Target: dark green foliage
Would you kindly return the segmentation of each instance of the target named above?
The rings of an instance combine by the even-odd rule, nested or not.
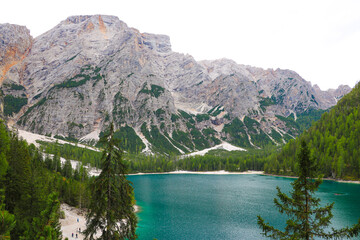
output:
[[[182,117],[190,122],[191,124],[195,124],[195,122],[192,116],[193,115],[191,115],[184,111],[180,110],[178,110]]]
[[[130,115],[131,111],[132,111],[130,107],[128,106],[129,100],[123,96],[121,92],[119,92],[115,95],[114,100],[114,107],[112,113],[114,120],[118,124],[125,123],[125,118]]]
[[[14,134],[11,138],[9,149],[6,157],[9,164],[9,167],[7,171],[5,183],[7,187],[5,191],[5,203],[7,208],[11,213],[16,211],[24,217],[28,214],[29,209],[31,209],[31,203],[28,197],[30,195],[31,165],[31,157],[29,152],[27,146],[26,142],[22,141]]]
[[[36,237],[33,239],[45,240],[61,240],[62,238],[61,227],[59,222],[60,210],[60,203],[58,197],[56,193],[51,193],[48,197],[46,207],[41,213],[39,218],[34,218],[33,223],[33,228],[34,233],[33,233]],[[32,239],[28,235],[27,239]]]
[[[93,87],[94,87],[96,83],[100,80],[104,78],[104,76],[98,73],[102,69],[98,67],[94,67],[87,65],[81,69],[81,73],[76,75],[72,78],[68,79],[61,83],[54,86],[50,91],[55,88],[73,88],[81,86],[85,84],[90,80],[95,80]]]
[[[164,91],[165,89],[157,85],[153,85],[152,83],[151,88],[151,92],[153,96],[157,98],[163,93],[164,93]]]
[[[172,122],[176,122],[177,120],[177,119],[181,118],[177,115],[173,114],[171,116],[171,120]]]
[[[33,97],[33,100],[35,100],[41,97],[42,93],[41,93],[37,94],[37,95]]]
[[[2,120],[0,118],[0,182],[5,174],[6,174],[8,167],[8,162],[6,158],[6,155],[9,150],[10,146],[10,140],[8,132]]]
[[[202,156],[195,156],[178,159],[171,157],[160,155],[151,155],[147,156],[143,155],[131,155],[125,156],[126,162],[129,167],[129,171],[133,173],[144,172],[148,173],[161,172],[166,172],[178,170],[199,171],[216,171],[220,170],[233,171],[262,170],[264,165],[264,159],[272,152],[270,149],[262,150],[255,150],[251,149],[248,151],[233,151],[229,152],[224,150],[213,150]]]
[[[118,140],[113,136],[114,132],[113,125],[112,123],[108,135],[103,136],[100,141],[105,147],[103,152],[102,163],[102,170],[100,174],[91,185],[91,189],[93,194],[86,219],[85,239],[102,239],[106,240],[119,239],[136,239],[136,235],[135,232],[137,224],[137,219],[134,210],[134,205],[135,203],[133,189],[130,181],[126,179],[127,168],[122,159],[122,152],[120,148]],[[99,231],[101,235],[99,238],[95,235]]]
[[[150,89],[150,91],[147,87],[147,83],[145,83],[143,87],[140,91],[139,93],[142,93],[151,95],[153,97],[158,98],[161,94],[165,92],[165,89],[162,87],[157,85],[151,84]]]
[[[63,166],[62,171],[61,171],[63,176],[67,178],[68,178],[72,177],[73,173],[72,167],[71,163],[69,159],[68,158],[65,162],[65,164]]]
[[[273,105],[275,104],[274,100],[268,97],[266,98],[261,98],[260,102],[259,100],[260,106],[260,107],[264,112],[266,111],[266,107],[269,106]]]
[[[145,147],[145,145],[136,133],[132,127],[126,125],[125,127],[122,127],[114,133],[114,137],[120,140],[120,143],[121,149],[131,153],[140,153]]]
[[[218,105],[216,105],[216,106],[210,109],[207,113],[210,114],[217,108],[220,106]]]
[[[22,90],[26,90],[24,86],[18,84],[12,83],[10,84],[5,84],[2,86],[9,88],[11,90],[19,91]]]
[[[163,109],[159,108],[160,109],[157,109],[154,113],[157,118],[161,121],[165,120],[164,119],[164,114],[166,113]]]
[[[282,140],[283,139],[281,135],[274,129],[273,128],[270,134],[270,135],[276,142],[280,144],[283,143]]]
[[[54,138],[61,140],[67,141],[69,142],[78,143],[79,141],[79,140],[75,138],[70,136],[64,137],[60,135],[55,135]]]
[[[251,148],[253,147],[250,143],[248,135],[250,136],[253,144],[258,147],[263,148],[269,145],[274,145],[274,143],[264,131],[260,128],[260,123],[255,120],[245,116],[244,122],[236,118],[230,123],[224,125],[223,132],[230,136],[230,142],[238,146],[247,148]],[[276,133],[272,132],[275,136],[275,138],[278,138],[278,134],[277,136]]]
[[[41,144],[41,148],[43,149],[45,153],[52,154],[58,154],[62,157],[66,159],[76,160],[81,162],[85,165],[90,164],[91,166],[99,168],[101,164],[100,165],[100,161],[102,154],[99,152],[91,149],[79,147],[69,144],[65,144],[53,143],[41,141],[36,141]]]
[[[262,170],[264,163],[264,158],[270,153],[269,149],[265,150],[233,151],[229,152],[225,150],[215,150],[209,151],[206,155],[202,156],[196,156],[188,157],[178,160],[176,164],[177,169],[193,171],[216,171],[221,170],[241,172],[241,171],[254,170]]]
[[[288,128],[287,132],[294,136],[297,136],[300,132],[301,134],[300,127],[296,122],[295,122],[293,117],[291,117],[291,115],[288,117],[287,118],[279,115],[276,115],[277,118],[282,121],[285,122],[287,128]]]
[[[229,135],[231,140],[229,141],[235,145],[248,148],[249,147],[251,147],[247,134],[245,130],[245,126],[242,121],[237,118],[236,118],[230,123],[225,125],[223,129],[223,132]]]
[[[15,114],[19,112],[21,108],[27,104],[27,98],[15,97],[11,95],[6,95],[4,98],[4,112],[5,116],[11,116],[14,112]]]
[[[170,155],[173,154],[180,154],[180,152],[168,141],[164,135],[160,133],[159,129],[154,125],[151,125],[151,130],[149,131],[147,130],[146,123],[144,123],[141,127],[141,131],[149,142],[151,143],[154,151],[161,153],[165,153]]]
[[[359,223],[350,228],[345,228],[338,230],[332,229],[331,233],[324,230],[329,227],[333,216],[331,212],[334,205],[334,203],[323,206],[320,206],[320,199],[314,196],[319,187],[322,182],[321,177],[316,178],[316,167],[315,162],[311,159],[309,150],[304,139],[302,139],[298,159],[299,168],[298,175],[299,177],[291,184],[293,188],[290,196],[282,192],[278,186],[277,189],[277,198],[274,199],[275,206],[281,213],[285,213],[289,218],[286,222],[286,226],[284,231],[275,228],[267,223],[258,215],[258,223],[263,232],[263,235],[273,239],[302,239],[309,240],[315,238],[313,237],[328,239],[340,239],[356,237],[359,233],[360,229],[360,218]]]
[[[79,74],[75,76],[74,77],[67,80],[62,83],[58,84],[53,87],[57,88],[72,88],[77,87],[83,85],[88,81],[90,80],[90,76],[88,75],[83,74]],[[77,79],[81,79],[77,81],[74,80]]]
[[[215,137],[215,136],[217,133],[214,129],[210,128],[204,128],[202,131],[203,135],[209,140],[211,141],[216,145],[220,144],[221,142],[222,141]]]
[[[79,53],[70,58],[65,61],[66,64],[68,62],[71,61],[77,57]]]
[[[177,170],[176,164],[176,160],[173,158],[168,157],[170,156],[158,155],[144,155],[138,154],[136,155],[131,155],[125,156],[126,163],[129,169],[130,174],[131,173],[138,173],[140,172],[145,173],[166,172],[173,171]]]
[[[208,114],[212,115],[210,116],[215,116],[219,115],[223,110],[224,112],[224,108],[222,106],[216,105],[215,107],[208,111]]]
[[[259,127],[260,127],[260,123],[255,120],[250,118],[246,116],[245,115],[244,122],[244,123],[249,132],[249,133],[256,134]]]
[[[70,132],[73,128],[81,128],[81,129],[85,127],[81,124],[82,123],[78,124],[74,122],[67,122],[67,124]]]
[[[196,121],[199,122],[205,121],[210,119],[209,115],[207,114],[200,114],[196,115]]]
[[[296,123],[298,124],[300,132],[302,132],[310,127],[315,122],[320,119],[322,115],[326,112],[329,112],[330,109],[326,110],[319,109],[319,110],[314,109],[310,108],[311,109],[308,109],[304,112],[298,115],[297,118]]]
[[[297,115],[297,118],[295,122],[294,115],[295,114],[292,114],[287,117],[276,115],[277,118],[284,122],[285,122],[286,126],[289,130],[288,131],[291,135],[296,136],[298,135],[310,127],[315,121],[319,120],[322,114],[329,111],[329,110],[316,109],[310,108],[300,114]]]
[[[283,138],[285,141],[286,142],[287,142],[294,139],[294,137],[293,137],[288,134],[284,134],[283,137]]]
[[[185,153],[188,153],[189,151],[189,150],[178,142],[174,140],[174,139],[170,137],[168,133],[165,130],[164,134],[174,146],[181,150]]]
[[[268,145],[274,145],[274,142],[262,131],[264,130],[259,129],[259,134],[250,134],[252,142],[257,146],[263,148]]]
[[[1,126],[1,142],[8,146],[2,146],[1,149],[0,156],[5,159],[8,164],[6,174],[2,177],[0,186],[5,188],[5,198],[6,210],[15,216],[16,224],[11,233],[11,238],[18,239],[20,236],[27,235],[24,233],[30,231],[32,222],[34,217],[39,216],[40,212],[45,204],[45,199],[46,188],[44,188],[44,181],[41,180],[45,173],[42,167],[41,156],[33,146],[28,146],[25,141],[21,140],[14,134],[8,132]]]
[[[226,114],[225,114],[223,118],[229,120],[231,120],[230,114],[228,113]]]
[[[284,89],[281,89],[278,91],[279,95],[277,96],[272,95],[271,98],[272,102],[275,104],[281,105],[283,104],[284,96],[285,98]]]
[[[173,139],[181,144],[185,146],[191,150],[195,149],[194,148],[194,146],[190,138],[190,134],[182,131],[180,130],[174,130],[172,134]]]
[[[204,128],[202,131],[204,135],[208,137],[209,136],[213,135],[217,133],[214,129],[210,128]]]
[[[186,122],[186,126],[189,130],[197,128],[195,126],[195,125],[189,122]]]
[[[60,172],[67,168],[61,169],[60,158],[55,155],[53,159],[48,157],[44,160],[41,153],[36,149],[34,145],[29,145],[24,141],[19,139],[16,134],[8,132],[4,125],[0,122],[0,162],[3,168],[0,169],[0,187],[6,190],[0,189],[0,219],[5,219],[0,226],[0,236],[4,234],[8,236],[9,230],[11,239],[62,239],[58,222],[59,206],[58,195],[60,200],[74,206],[83,206],[87,207],[90,197],[90,193],[87,187],[88,181],[84,168],[80,167],[73,174],[67,173],[69,178],[63,177]],[[5,210],[2,200],[5,195]],[[73,179],[77,175],[77,180]],[[14,219],[16,222],[14,227]]]
[[[190,134],[197,150],[201,150],[207,148],[211,147],[210,146],[209,142],[206,139],[201,133],[200,131],[195,128],[194,128],[190,130]]]
[[[302,136],[308,143],[309,148],[317,163],[319,171],[326,177],[336,178],[350,180],[360,179],[360,117],[360,88],[357,84],[354,89],[340,100],[336,106],[331,109],[329,113],[324,113],[319,121],[315,122]],[[276,173],[278,168],[280,174],[293,175],[296,171],[295,156],[292,152],[299,148],[300,142],[298,139],[295,141],[290,141],[278,155],[274,155],[269,158],[265,171],[269,173]],[[275,168],[272,166],[279,166]]]
[[[14,229],[16,224],[15,217],[14,215],[5,210],[4,198],[5,198],[3,191],[3,189],[0,189],[0,239],[10,239],[10,232]]]

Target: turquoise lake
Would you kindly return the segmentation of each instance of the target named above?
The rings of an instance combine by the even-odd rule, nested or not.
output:
[[[129,176],[128,179],[133,182],[137,204],[142,208],[138,215],[139,219],[137,233],[141,240],[151,240],[155,238],[159,240],[182,239],[190,240],[211,239],[267,239],[262,236],[257,224],[257,214],[261,216],[272,225],[278,228],[284,228],[286,216],[280,214],[274,207],[273,200],[276,196],[276,186],[280,187],[283,192],[288,192],[291,188],[290,184],[294,179],[259,175],[211,175],[189,174],[160,174],[156,175],[137,175]],[[323,204],[335,202],[333,210],[334,217],[332,221],[333,227],[338,228],[355,224],[360,216],[360,184],[341,183],[330,181],[324,181],[317,194]]]

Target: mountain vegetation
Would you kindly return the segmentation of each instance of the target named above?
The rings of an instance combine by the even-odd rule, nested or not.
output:
[[[324,112],[352,88],[340,85],[337,90],[321,91],[319,87],[313,86],[294,71],[278,69],[263,69],[240,64],[228,59],[222,59],[211,61],[197,61],[190,55],[186,55],[172,51],[169,37],[164,35],[141,33],[136,29],[129,27],[115,16],[91,15],[87,16],[71,16],[40,36],[33,38],[26,27],[9,24],[1,24],[0,33],[3,37],[0,49],[1,67],[6,66],[0,77],[1,93],[4,97],[4,108],[6,117],[19,128],[38,134],[62,137],[74,141],[86,138],[88,142],[94,143],[98,138],[95,133],[104,133],[112,121],[120,137],[122,150],[132,153],[139,153],[146,148],[155,154],[178,155],[212,147],[225,141],[246,149],[264,148],[270,145],[276,146],[296,137]]]
[[[2,239],[43,239],[62,239],[59,222],[60,212],[60,202],[64,202],[74,206],[86,207],[89,205],[90,197],[89,185],[92,180],[88,176],[85,169],[80,164],[77,169],[73,170],[68,162],[61,164],[59,155],[44,158],[42,153],[33,145],[29,145],[23,140],[19,139],[16,133],[10,132],[1,120],[0,125],[0,219],[1,223],[0,232]]]
[[[360,179],[360,87],[358,83],[351,92],[343,97],[330,111],[323,114],[320,120],[314,123],[308,130],[304,131],[301,137],[307,141],[311,154],[314,158],[318,166],[318,170],[326,177],[350,180]],[[296,155],[299,150],[300,142],[299,138],[295,140],[291,140],[283,147],[279,153],[272,154],[267,160],[264,167],[265,172],[274,174],[289,175],[294,175],[298,169],[299,166],[296,161]]]

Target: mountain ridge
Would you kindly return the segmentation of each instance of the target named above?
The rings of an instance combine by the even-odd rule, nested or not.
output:
[[[228,141],[241,147],[263,147],[267,144],[279,144],[300,133],[288,121],[296,121],[298,116],[310,109],[321,110],[333,106],[350,88],[346,86],[337,91],[322,91],[304,80],[295,71],[276,69],[263,69],[240,64],[228,59],[196,61],[191,55],[172,52],[170,38],[165,35],[142,33],[113,16],[101,15],[72,16],[61,22],[57,26],[34,39],[28,36],[31,46],[22,61],[10,67],[6,73],[0,76],[5,80],[2,89],[6,98],[5,105],[6,115],[21,128],[41,134],[56,135],[79,139],[91,133],[104,131],[110,122],[114,122],[117,129],[127,132],[126,136],[136,139],[145,137],[155,152],[164,151],[168,153],[190,152],[213,146],[223,141]],[[236,135],[228,129],[236,127]],[[10,44],[3,44],[2,48],[7,49]],[[0,57],[10,59],[2,52]],[[162,149],[161,145],[167,145],[169,149]],[[293,114],[295,120],[287,119]],[[124,130],[128,126],[134,130]],[[9,34],[3,31],[0,36]],[[27,44],[19,43],[22,47]]]

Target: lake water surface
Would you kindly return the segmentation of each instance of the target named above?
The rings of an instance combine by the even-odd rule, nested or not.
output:
[[[151,240],[155,238],[159,240],[184,239],[188,240],[213,239],[267,239],[262,236],[257,224],[257,215],[260,215],[274,226],[282,229],[285,225],[286,217],[278,212],[274,207],[273,200],[276,196],[276,186],[280,187],[283,192],[288,192],[291,188],[290,184],[294,179],[259,175],[211,175],[189,174],[159,174],[157,175],[134,175],[127,178],[133,182],[137,204],[142,208],[138,214],[139,220],[137,232],[141,240]],[[319,190],[317,196],[321,198],[323,204],[335,202],[333,211],[334,217],[332,221],[333,227],[337,228],[355,224],[360,216],[360,184],[339,183],[331,181],[324,181]]]

